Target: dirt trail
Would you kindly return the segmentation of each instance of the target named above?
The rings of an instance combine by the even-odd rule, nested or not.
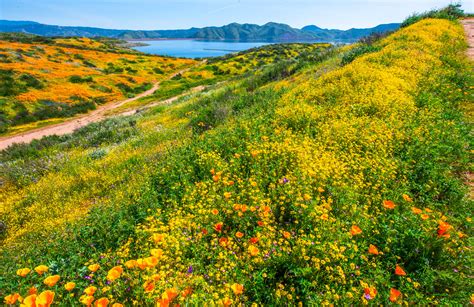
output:
[[[16,143],[28,143],[35,139],[39,139],[45,136],[54,135],[62,135],[70,133],[77,129],[92,123],[97,122],[109,117],[118,116],[116,115],[107,115],[110,111],[128,103],[153,94],[159,88],[161,81],[154,84],[152,88],[132,98],[104,105],[88,113],[70,119],[64,122],[39,128],[10,136],[0,137],[0,151]],[[156,102],[148,106],[171,103],[185,94],[181,93],[181,95],[162,101]],[[168,77],[167,81],[179,74],[182,74],[194,67],[205,63],[205,60],[191,67],[179,71]],[[127,111],[117,115],[127,115],[135,113],[137,109]],[[192,90],[194,91],[198,90],[200,91],[204,89],[204,87],[198,87]]]
[[[467,52],[468,57],[472,60],[474,60],[474,18],[468,18],[470,19],[465,19],[460,22],[463,24],[469,46]]]

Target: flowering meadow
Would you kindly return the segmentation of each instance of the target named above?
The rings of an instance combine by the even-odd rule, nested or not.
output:
[[[70,117],[78,113],[84,113],[102,104],[131,97],[152,87],[153,83],[165,79],[171,74],[195,63],[192,59],[177,59],[139,54],[135,54],[129,49],[113,49],[103,42],[86,38],[68,39],[57,38],[52,40],[49,44],[14,41],[0,39],[0,79],[3,85],[0,89],[0,132],[7,132],[10,127],[53,118]]]
[[[255,72],[266,83],[247,76],[216,87],[207,92],[190,95],[169,106],[160,106],[133,116],[114,119],[88,126],[69,136],[51,137],[25,145],[18,145],[0,153],[2,244],[0,291],[6,305],[39,306],[190,306],[207,304],[213,306],[264,305],[362,305],[373,304],[466,305],[474,301],[472,278],[472,202],[462,176],[471,169],[470,124],[474,87],[471,62],[463,55],[467,47],[462,26],[456,21],[427,18],[372,43],[370,50],[346,62],[342,59],[357,46],[344,47],[290,71],[273,66]]]

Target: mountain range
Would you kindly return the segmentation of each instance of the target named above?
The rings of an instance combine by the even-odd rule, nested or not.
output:
[[[284,24],[271,22],[264,25],[232,23],[221,27],[214,27],[194,28],[178,30],[124,30],[87,27],[49,25],[31,21],[18,21],[0,20],[0,32],[19,32],[39,35],[44,36],[58,36],[107,37],[131,40],[150,39],[191,39],[214,40],[257,41],[344,41],[348,42],[355,41],[374,32],[383,32],[396,30],[401,24],[396,23],[382,24],[372,28],[367,28],[359,29],[355,28],[347,30],[325,29],[313,25],[309,25],[299,29]]]

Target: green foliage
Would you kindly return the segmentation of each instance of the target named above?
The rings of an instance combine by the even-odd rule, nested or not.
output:
[[[76,75],[72,75],[74,76],[69,77],[69,81],[72,83],[84,83],[93,82],[93,80],[92,76],[89,76],[83,77]]]
[[[363,44],[353,48],[344,54],[340,64],[343,66],[349,64],[357,58],[363,55],[379,51],[382,48],[377,46]]]
[[[406,27],[415,23],[423,19],[430,18],[435,18],[451,20],[457,20],[464,17],[464,12],[461,8],[461,3],[451,4],[441,9],[432,10],[427,12],[414,14],[405,19],[401,25],[401,28]]]

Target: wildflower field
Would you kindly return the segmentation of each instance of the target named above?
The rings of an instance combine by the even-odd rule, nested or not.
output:
[[[71,135],[45,138],[27,145],[16,145],[0,153],[0,204],[2,252],[0,264],[0,293],[6,305],[45,306],[110,306],[279,305],[354,305],[371,304],[468,305],[472,300],[472,204],[462,174],[472,171],[471,122],[474,87],[471,62],[464,56],[467,46],[462,28],[458,21],[424,18],[364,47],[314,48],[304,60],[298,58],[282,68],[278,63],[255,68],[255,76],[243,75],[203,93],[189,95],[168,106],[159,106],[132,116],[116,118],[82,128]]]
[[[8,36],[0,40],[0,133],[8,132],[9,128],[50,119],[70,117],[78,113],[84,113],[106,103],[131,97],[151,88],[153,83],[165,79],[171,74],[195,63],[195,61],[187,59],[177,59],[133,53],[131,49],[121,49],[107,42],[85,38],[69,38],[47,39],[43,42],[29,41],[20,41],[28,38]]]

